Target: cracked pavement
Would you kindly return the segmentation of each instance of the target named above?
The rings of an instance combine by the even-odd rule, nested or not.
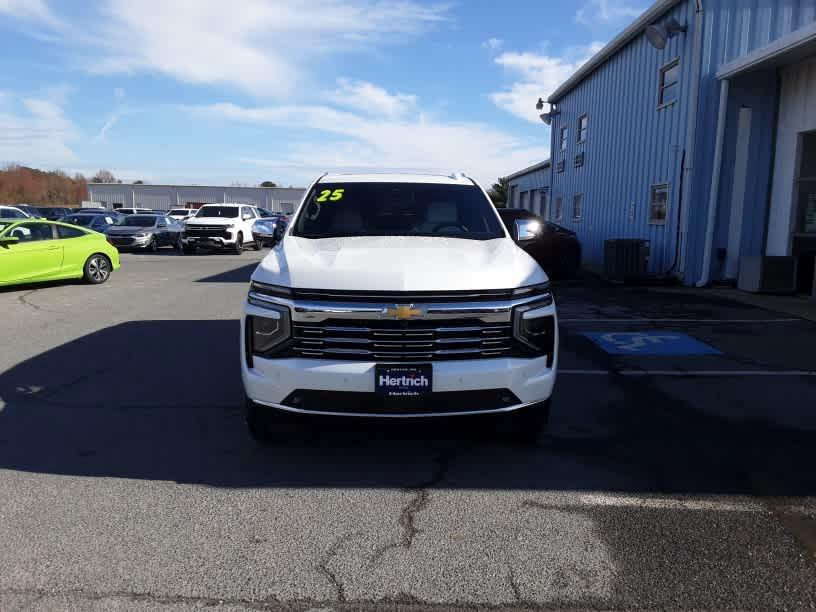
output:
[[[309,422],[286,444],[264,449],[252,444],[242,422],[236,319],[258,254],[183,257],[170,254],[123,256],[123,267],[106,285],[54,284],[0,291],[0,478],[0,610],[267,610],[582,609],[683,608],[804,609],[816,607],[816,475],[812,469],[816,434],[816,380],[792,377],[630,378],[617,372],[634,369],[814,369],[815,324],[804,322],[766,323],[777,314],[699,296],[687,299],[578,281],[558,288],[563,352],[551,426],[536,448],[512,444],[497,419],[435,421],[431,423]],[[608,357],[580,333],[607,329],[593,320],[659,318],[757,320],[756,324],[687,323],[673,327],[718,347],[724,354],[710,357]],[[620,323],[613,330],[659,328],[649,323]],[[599,369],[609,375],[581,375]]]

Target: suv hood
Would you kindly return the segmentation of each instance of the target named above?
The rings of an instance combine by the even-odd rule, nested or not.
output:
[[[235,224],[241,221],[240,217],[233,218],[215,217],[192,217],[186,220],[186,224],[191,225],[206,225],[223,226]]]
[[[535,261],[509,238],[482,241],[436,237],[351,237],[313,240],[289,235],[258,266],[251,279],[261,282],[299,288],[349,290],[406,291],[444,291],[511,288],[548,281],[547,276]]]

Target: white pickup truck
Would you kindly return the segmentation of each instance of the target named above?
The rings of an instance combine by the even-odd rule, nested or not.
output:
[[[547,420],[557,366],[558,336],[555,305],[546,273],[509,235],[484,190],[465,175],[332,175],[321,176],[309,189],[280,242],[254,271],[242,318],[241,361],[248,425],[253,436],[264,441],[281,434],[295,414],[398,418],[426,418],[496,414],[508,419],[522,438],[536,437]],[[519,241],[532,238],[537,228],[520,219],[516,228]]]
[[[233,203],[222,204],[209,204],[201,207],[195,215],[186,220],[184,234],[182,240],[184,253],[192,253],[198,248],[229,250],[237,254],[241,254],[246,243],[252,243],[256,251],[262,246],[254,241],[252,231],[253,225],[260,217],[256,207],[249,205]]]

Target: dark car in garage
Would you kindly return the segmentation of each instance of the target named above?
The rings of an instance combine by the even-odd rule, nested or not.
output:
[[[523,249],[535,259],[551,278],[563,279],[575,277],[581,265],[581,245],[575,233],[559,225],[549,222],[529,211],[521,209],[498,209],[499,214],[505,226],[512,237]],[[519,240],[517,221],[533,221],[538,223],[538,230],[534,236]],[[535,227],[535,224],[524,223],[525,227]]]

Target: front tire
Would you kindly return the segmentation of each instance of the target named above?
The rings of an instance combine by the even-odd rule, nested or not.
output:
[[[260,251],[263,247],[263,243],[262,241],[258,239],[253,237],[253,247],[255,251]]]
[[[153,237],[147,247],[147,250],[152,253],[156,253],[158,250],[158,243],[155,237]]]
[[[112,269],[111,263],[107,256],[99,254],[94,254],[88,258],[83,269],[85,281],[91,284],[101,284],[105,282],[109,279]]]
[[[233,254],[240,255],[243,251],[243,236],[242,232],[237,234],[235,243],[233,247]]]

